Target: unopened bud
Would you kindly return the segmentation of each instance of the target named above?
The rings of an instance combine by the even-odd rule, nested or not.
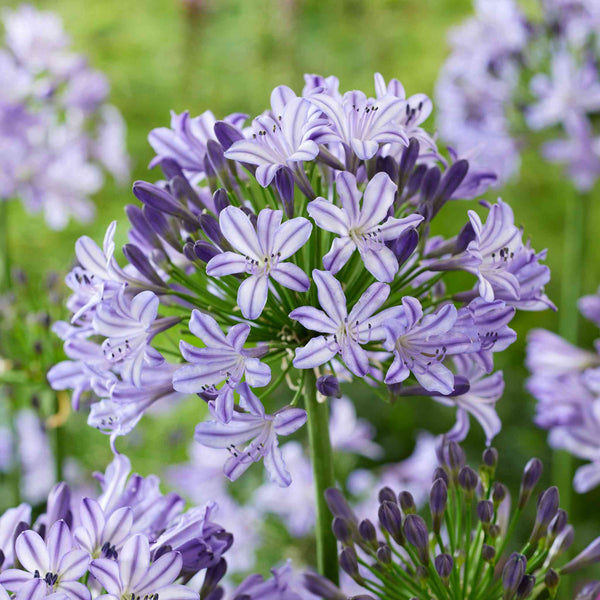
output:
[[[405,514],[412,514],[416,513],[416,506],[413,497],[411,493],[407,491],[400,492],[399,499],[400,505],[402,509]]]
[[[532,458],[527,464],[524,469],[521,484],[519,500],[518,506],[522,509],[527,504],[532,492],[540,478],[543,470],[543,466],[540,460],[536,458]]]

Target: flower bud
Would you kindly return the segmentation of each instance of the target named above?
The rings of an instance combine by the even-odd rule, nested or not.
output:
[[[215,123],[214,130],[215,136],[225,151],[228,150],[234,142],[245,139],[242,132],[232,125],[224,121],[218,121]]]
[[[478,503],[477,508],[477,514],[479,519],[484,525],[484,529],[491,523],[494,517],[494,507],[493,502],[487,500],[483,500]]]
[[[400,266],[404,264],[413,253],[417,246],[419,241],[419,235],[416,229],[412,228],[409,228],[400,235],[392,244],[391,248],[395,255]]]
[[[399,499],[400,505],[402,509],[405,514],[412,514],[416,513],[416,506],[413,497],[411,493],[407,491],[400,492]]]
[[[440,531],[442,522],[447,505],[448,495],[447,485],[443,479],[439,478],[434,481],[431,489],[429,498],[430,510],[432,516],[433,528],[434,533],[438,534]]]
[[[499,537],[501,535],[502,531],[500,525],[496,524],[491,524],[488,530],[488,534],[490,538],[495,539]]]
[[[534,488],[541,477],[543,466],[540,460],[536,458],[532,458],[525,467],[522,478],[518,506],[522,509],[526,505]]]
[[[212,258],[221,253],[216,247],[209,243],[203,240],[199,240],[194,243],[193,248],[194,253],[197,258],[202,261],[208,263]]]
[[[294,214],[294,178],[289,168],[283,167],[278,170],[275,176],[275,184],[282,201],[285,211],[287,217],[291,219]]]
[[[529,597],[533,591],[535,584],[536,580],[535,576],[526,574],[522,579],[517,590],[516,595],[517,600],[523,600]]]
[[[386,486],[380,489],[378,494],[378,498],[380,503],[387,502],[385,501],[397,504],[396,495],[392,489]]]
[[[373,547],[377,547],[377,535],[375,527],[369,519],[365,519],[360,522],[359,527],[359,533],[363,540]]]
[[[545,535],[548,526],[558,511],[559,505],[559,492],[557,487],[553,486],[544,492],[540,497],[538,504],[535,525],[530,538],[530,543],[535,544],[541,537]]]
[[[451,440],[444,449],[446,463],[452,473],[456,475],[465,464],[465,456],[464,452],[457,442]]]
[[[502,575],[502,587],[504,591],[503,600],[510,600],[514,597],[526,571],[527,561],[525,556],[514,552],[509,558],[505,565]]]
[[[485,544],[482,547],[481,556],[484,561],[490,563],[494,561],[496,554],[496,549],[492,546]]]
[[[506,486],[501,483],[497,482],[492,485],[492,499],[494,503],[496,510],[500,504],[504,501],[508,494],[508,490]]]
[[[479,478],[477,474],[474,469],[469,466],[464,466],[459,472],[458,477],[459,485],[464,489],[467,494],[467,497],[471,497],[476,489],[479,482]]]
[[[379,546],[376,552],[377,560],[383,564],[387,564],[391,563],[392,559],[392,552],[390,547],[386,543]]]
[[[568,523],[568,513],[560,508],[557,513],[551,522],[548,528],[548,540],[551,544],[558,535],[562,532]]]
[[[398,172],[398,193],[401,193],[404,185],[409,175],[414,169],[420,150],[420,142],[414,137],[410,138],[408,146],[404,149],[399,163]]]
[[[447,487],[448,487],[450,483],[447,471],[443,468],[441,467],[437,467],[434,472],[432,479],[432,482],[434,482],[438,479],[442,479],[445,483]]]
[[[545,585],[551,592],[557,589],[559,585],[560,581],[560,577],[558,573],[550,567],[546,573],[544,581]]]
[[[347,600],[347,596],[343,592],[327,579],[324,577],[315,573],[304,573],[304,585],[307,590],[313,594],[325,600]]]
[[[317,389],[323,396],[332,397],[338,397],[340,392],[339,382],[337,378],[333,375],[325,375],[318,378],[316,384]]]
[[[453,558],[448,554],[439,554],[435,559],[435,568],[438,574],[442,580],[446,580],[450,577],[454,564]]]
[[[336,516],[333,520],[332,525],[332,530],[336,539],[346,545],[352,544],[352,531],[349,522],[345,518]]]
[[[420,559],[423,564],[427,565],[429,561],[428,542],[428,533],[426,524],[421,516],[414,514],[409,514],[406,518],[404,524],[404,533],[406,538],[417,550]]]
[[[358,562],[356,553],[353,547],[345,547],[340,554],[339,563],[341,568],[351,577],[356,581],[360,581],[362,579],[359,573],[358,566]]]
[[[200,215],[198,219],[202,230],[209,240],[217,245],[221,245],[224,240],[219,224],[215,217],[206,213]]]
[[[351,523],[357,523],[357,518],[355,514],[348,504],[341,491],[336,488],[328,488],[324,495],[329,508],[332,514],[344,518]]]
[[[561,569],[561,574],[569,574],[593,564],[600,562],[600,536],[591,543],[580,553],[577,556]]]
[[[219,583],[225,575],[227,570],[227,561],[222,557],[216,564],[206,569],[204,579],[200,593],[201,597],[203,598],[216,589]]]
[[[213,195],[213,202],[217,215],[223,210],[230,205],[229,198],[225,189],[223,188],[218,188]]]
[[[381,525],[392,537],[396,543],[402,545],[404,541],[404,536],[402,532],[402,518],[400,510],[397,504],[388,501],[384,501],[379,508],[378,514]]]
[[[550,564],[559,556],[569,549],[574,540],[574,530],[571,525],[567,525],[559,535],[558,535],[550,548],[547,560],[547,563]],[[564,568],[560,570],[564,573]]]

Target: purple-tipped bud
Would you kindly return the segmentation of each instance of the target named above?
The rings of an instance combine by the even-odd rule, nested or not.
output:
[[[376,552],[376,556],[378,561],[384,564],[390,564],[392,560],[392,552],[390,547],[386,544],[382,543],[378,548]]]
[[[305,573],[303,582],[306,589],[313,594],[325,600],[347,600],[347,596],[336,586],[323,576],[313,573]]]
[[[439,576],[444,580],[446,580],[450,577],[454,564],[453,558],[448,554],[443,553],[435,557],[435,568]]]
[[[399,494],[399,499],[400,505],[402,509],[405,514],[411,514],[416,513],[416,505],[413,497],[411,493],[407,491],[404,491]]]
[[[325,375],[318,378],[316,384],[317,390],[323,395],[329,397],[338,397],[340,393],[340,388],[338,379],[333,375]]]
[[[406,196],[409,198],[416,194],[420,187],[423,181],[424,176],[427,171],[427,166],[423,164],[416,167],[412,173],[411,173],[406,186]]]
[[[489,447],[484,450],[482,457],[483,464],[494,471],[498,463],[498,452],[494,447]]]
[[[456,239],[455,247],[454,252],[458,254],[466,250],[471,241],[475,240],[475,232],[471,223],[470,222],[464,225]]]
[[[214,126],[214,130],[215,136],[225,151],[228,150],[233,143],[244,139],[244,134],[232,125],[224,121],[217,121]]]
[[[292,218],[294,214],[294,191],[295,187],[293,174],[291,172],[287,167],[285,167],[278,170],[275,176],[275,182],[276,188],[283,203],[285,213],[288,218]]]
[[[421,204],[429,204],[438,190],[441,179],[441,172],[438,166],[433,166],[425,173],[421,187]],[[430,213],[429,218],[433,217],[433,212]],[[430,207],[429,210],[432,211],[433,207]]]
[[[360,522],[359,527],[359,533],[362,539],[368,544],[374,547],[378,546],[377,545],[377,535],[375,527],[369,519],[365,519]]]
[[[434,533],[439,534],[447,504],[448,496],[447,484],[442,478],[438,478],[434,482],[430,491],[429,501]]]
[[[384,157],[379,155],[376,159],[376,172],[385,172],[390,178],[394,183],[398,178],[398,174],[399,170],[398,165],[393,157],[388,155]]]
[[[434,482],[438,479],[442,479],[448,488],[450,482],[447,471],[442,467],[437,467],[433,473],[432,482]]]
[[[343,495],[337,488],[328,488],[325,492],[325,498],[332,515],[344,518],[352,524],[356,524],[358,521],[355,514],[348,504]]]
[[[213,201],[217,215],[225,208],[229,206],[230,204],[229,198],[225,189],[223,188],[218,188],[213,195]]]
[[[487,544],[483,544],[481,552],[481,557],[485,562],[490,563],[494,561],[496,554],[496,549],[492,546]]]
[[[54,485],[49,493],[47,503],[47,508],[46,527],[49,529],[56,521],[61,520],[67,521],[70,510],[71,498],[71,492],[69,487],[66,483],[62,482]]]
[[[526,574],[521,581],[517,590],[516,595],[517,600],[523,600],[529,597],[532,593],[535,586],[536,579],[535,576]]]
[[[556,538],[564,529],[568,523],[568,513],[560,508],[557,513],[551,522],[548,528],[548,533],[549,541],[553,542]]]
[[[393,241],[391,248],[395,255],[400,266],[402,266],[412,255],[418,245],[419,239],[419,234],[416,229],[410,228],[403,232],[397,239]]]
[[[206,569],[204,580],[200,593],[201,597],[203,598],[214,590],[215,590],[219,583],[225,575],[227,570],[227,561],[222,557],[216,564]]]
[[[138,205],[126,205],[125,211],[133,230],[133,233],[146,242],[149,246],[156,247],[160,246],[159,239],[147,220],[145,215]]]
[[[194,242],[190,241],[189,241],[184,244],[183,249],[183,253],[186,259],[192,262],[196,260],[197,260],[197,258],[194,252]]]
[[[553,486],[545,491],[540,497],[538,504],[535,525],[530,538],[530,543],[536,543],[545,533],[550,523],[557,513],[559,506],[559,492],[557,487]]]
[[[196,206],[198,209],[203,210],[205,207],[203,203],[198,196],[195,190],[191,186],[186,178],[182,175],[173,178],[169,183],[169,189],[173,197],[184,206],[189,202]]]
[[[553,569],[549,568],[545,576],[544,581],[545,585],[550,591],[555,590],[558,588],[560,581],[560,577],[558,573]]]
[[[404,149],[400,160],[398,169],[399,193],[402,191],[402,187],[408,176],[414,169],[420,150],[420,144],[416,138],[411,138],[407,147]]]
[[[381,504],[387,501],[392,503],[397,504],[396,495],[392,489],[386,486],[380,489],[378,493],[378,499]]]
[[[345,518],[335,516],[332,522],[332,530],[336,539],[343,543],[347,545],[352,544],[352,532],[351,527],[349,523]]]
[[[494,506],[492,502],[488,500],[483,500],[478,503],[477,508],[477,514],[480,521],[485,525],[490,524],[494,517]]]
[[[221,174],[226,171],[227,167],[227,160],[224,155],[224,150],[220,143],[214,140],[210,139],[207,142],[207,155],[211,163],[213,168],[217,173]]]
[[[459,485],[464,489],[468,496],[472,496],[479,482],[479,478],[477,472],[469,466],[465,466],[459,471],[458,477]]]
[[[193,250],[196,258],[204,262],[208,263],[212,258],[221,253],[218,249],[210,243],[203,240],[199,240],[194,243]]]
[[[510,600],[514,597],[526,571],[527,561],[525,556],[517,553],[513,553],[506,562],[502,575],[502,586],[504,591],[503,600]]]
[[[166,287],[163,281],[149,261],[147,255],[140,248],[133,244],[126,244],[123,248],[123,254],[132,266],[136,269],[149,281],[156,286],[162,288]]]
[[[543,466],[540,460],[536,458],[532,458],[527,464],[524,469],[521,484],[519,500],[518,506],[522,509],[527,504],[532,492],[540,478],[543,470]]]
[[[428,545],[428,533],[426,524],[422,517],[415,514],[411,514],[406,517],[404,524],[404,534],[409,543],[411,543],[417,550],[420,559],[423,564],[428,564],[429,560]]]
[[[378,515],[380,523],[384,530],[386,530],[398,544],[402,545],[404,541],[404,537],[402,531],[402,518],[400,510],[397,504],[387,501],[385,501],[379,506]]]
[[[452,196],[458,188],[466,176],[469,168],[469,162],[463,159],[460,159],[449,167],[445,173],[438,190],[434,202],[434,211],[433,216],[435,216],[443,206]]]
[[[458,443],[454,441],[450,441],[443,450],[445,461],[448,467],[453,474],[457,474],[465,464],[465,456],[464,452]]]
[[[340,554],[339,561],[340,567],[351,577],[356,581],[360,581],[361,579],[358,568],[358,561],[356,553],[353,547],[345,547]]]
[[[593,564],[600,563],[600,536],[591,543],[580,553],[577,556],[561,569],[561,574],[569,574]]]
[[[143,181],[136,181],[133,186],[133,193],[142,203],[162,213],[174,216],[180,219],[188,231],[196,231],[198,227],[198,221],[191,212],[175,199],[165,190],[156,185]]]
[[[158,210],[147,205],[145,205],[142,209],[149,225],[156,234],[174,248],[179,251],[181,247],[180,241],[174,232],[164,214]]]
[[[210,241],[218,245],[222,244],[224,240],[219,224],[216,218],[211,215],[205,213],[200,215],[198,219],[201,229]]]
[[[497,508],[500,503],[507,497],[508,493],[508,489],[503,483],[495,482],[492,487],[492,499],[494,503],[496,508]]]
[[[177,176],[183,176],[183,172],[178,162],[171,158],[164,158],[160,159],[160,167],[163,172],[165,179],[170,180]]]

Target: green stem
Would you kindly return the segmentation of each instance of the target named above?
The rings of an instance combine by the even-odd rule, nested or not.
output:
[[[327,402],[319,403],[317,399],[316,380],[314,373],[308,369],[304,375],[303,392],[305,406],[308,416],[308,426],[309,442],[316,497],[316,536],[317,566],[320,573],[337,585],[339,577],[337,555],[337,544],[331,528],[331,515],[324,496],[325,490],[335,485],[332,457],[332,452],[329,434],[329,412]]]
[[[9,233],[9,200],[0,200],[0,239],[1,265],[0,293],[6,292],[10,289],[11,283],[11,263],[10,256]]]

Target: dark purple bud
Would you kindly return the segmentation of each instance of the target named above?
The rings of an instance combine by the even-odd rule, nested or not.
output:
[[[205,206],[187,180],[184,176],[175,176],[169,183],[169,188],[174,198],[185,207],[188,202],[194,205],[198,210],[204,210]]]
[[[566,511],[559,509],[557,513],[551,522],[548,528],[548,534],[550,541],[553,541],[564,529],[567,525],[568,521],[568,515]]]
[[[390,564],[392,560],[392,552],[390,547],[386,543],[379,546],[376,552],[376,556],[378,561],[384,564]]]
[[[160,166],[166,179],[170,180],[177,176],[184,177],[183,172],[179,164],[174,159],[165,157],[160,160]]]
[[[410,258],[417,246],[419,241],[419,235],[416,229],[410,228],[403,232],[397,239],[393,241],[391,248],[395,255],[400,266],[401,266]]]
[[[245,139],[242,132],[232,125],[224,121],[217,121],[214,126],[214,130],[215,136],[225,151],[228,150],[234,142]]]
[[[402,531],[402,518],[400,510],[397,504],[385,500],[380,506],[378,511],[378,515],[381,526],[390,534],[396,543],[402,545],[404,538]]]
[[[217,174],[212,163],[207,154],[204,157],[203,166],[204,164],[204,170],[209,187],[212,192],[216,191],[217,187]]]
[[[197,258],[194,252],[194,242],[190,241],[189,241],[184,244],[183,249],[183,253],[187,260],[191,262],[192,262],[198,259]]]
[[[584,585],[575,598],[575,600],[597,600],[600,593],[600,581],[595,581]]]
[[[435,557],[435,568],[439,576],[444,580],[449,578],[451,574],[454,564],[453,558],[448,554],[443,553]]]
[[[277,171],[275,178],[275,185],[283,204],[286,216],[291,219],[294,214],[294,191],[295,187],[293,174],[291,172],[286,166]]]
[[[410,176],[406,188],[406,194],[407,198],[409,198],[416,194],[420,187],[423,181],[424,176],[427,171],[427,165],[421,164],[416,167]]]
[[[497,538],[501,535],[502,531],[500,525],[496,524],[491,524],[488,531],[488,536],[493,539]]]
[[[557,487],[553,486],[541,494],[538,504],[536,518],[534,529],[530,538],[530,543],[536,543],[546,532],[548,526],[557,513],[559,506],[559,492]]]
[[[561,569],[561,574],[568,574],[589,566],[600,562],[600,536],[591,543],[580,553],[577,556]]]
[[[404,491],[399,494],[399,499],[400,505],[402,509],[405,514],[409,514],[416,513],[416,505],[413,497],[411,493],[407,491]]]
[[[217,588],[208,594],[203,600],[223,600],[225,594],[225,590],[221,587],[217,587]]]
[[[478,503],[477,508],[477,514],[480,521],[485,525],[490,524],[494,516],[494,506],[492,502],[488,500],[483,500]]]
[[[155,247],[159,247],[160,245],[159,239],[147,220],[143,211],[137,205],[126,205],[125,211],[129,221],[136,235],[140,237],[150,246]]]
[[[496,549],[492,546],[485,543],[482,547],[481,555],[483,560],[488,563],[490,563],[494,561],[496,554]]]
[[[438,478],[434,482],[430,491],[429,502],[433,525],[433,530],[437,535],[440,531],[447,504],[448,496],[447,484],[442,478]]]
[[[498,462],[498,451],[494,448],[491,447],[486,449],[483,453],[482,458],[483,464],[490,469],[495,470]]]
[[[347,596],[337,587],[334,584],[324,577],[315,573],[305,573],[303,582],[306,589],[313,594],[325,600],[347,600]]]
[[[351,577],[356,581],[360,581],[361,579],[358,568],[358,562],[356,553],[353,547],[345,547],[340,554],[339,561],[340,567]]]
[[[522,478],[518,506],[522,509],[528,502],[532,492],[540,478],[543,470],[543,466],[540,460],[536,458],[532,458],[525,467]]]
[[[147,256],[140,248],[133,244],[126,244],[123,248],[123,254],[132,266],[136,268],[149,282],[160,288],[166,288],[165,284],[149,261]]]
[[[441,178],[441,172],[438,166],[432,167],[425,173],[421,187],[421,204],[429,204],[438,190]],[[429,216],[432,217],[433,213]]]
[[[199,216],[198,219],[201,229],[210,241],[218,245],[222,244],[224,240],[219,224],[216,218],[211,215],[204,213]]]
[[[173,551],[173,549],[171,545],[167,544],[162,544],[159,548],[152,552],[152,560],[155,561],[159,559],[163,555]]]
[[[461,159],[450,166],[445,173],[438,190],[434,203],[434,211],[433,216],[435,216],[446,202],[450,199],[462,182],[467,174],[469,167],[468,161]]]
[[[452,392],[448,396],[452,397],[461,396],[469,392],[470,390],[470,384],[469,380],[465,377],[460,375],[454,375],[454,386]]]
[[[325,375],[318,378],[316,384],[317,390],[323,395],[329,397],[335,397],[339,396],[340,392],[339,382],[337,378],[333,375]]]
[[[216,564],[206,569],[206,571],[202,587],[200,591],[200,597],[203,598],[217,588],[218,585],[225,575],[227,571],[227,561],[222,557]]]
[[[365,519],[360,522],[359,527],[359,533],[363,540],[369,544],[375,547],[377,546],[377,536],[375,527],[369,519]]]
[[[386,502],[386,501],[397,504],[396,495],[392,489],[386,486],[379,490],[378,495],[378,499],[380,503]]]
[[[447,471],[442,467],[436,467],[436,468],[433,474],[432,481],[433,482],[434,482],[438,479],[442,479],[448,488],[450,482],[449,479]]]
[[[4,563],[5,559],[5,555],[3,551],[1,549],[0,551],[0,569],[1,569]]]
[[[417,161],[420,149],[420,144],[416,138],[411,138],[407,147],[403,151],[399,164],[398,171],[398,193],[401,193],[405,183],[409,175],[413,170]]]
[[[133,193],[142,203],[162,213],[174,216],[182,220],[186,228],[190,231],[194,231],[198,229],[198,224],[197,220],[191,212],[180,203],[175,200],[167,191],[153,184],[142,181],[136,181],[133,186]]]
[[[215,172],[220,174],[226,171],[227,167],[227,159],[225,158],[223,148],[220,143],[214,140],[210,139],[207,142],[207,155]]]
[[[246,206],[241,206],[240,209],[247,215],[251,222],[254,228],[256,229],[257,225],[257,216],[253,211],[253,210]]]
[[[334,516],[343,517],[352,524],[356,524],[358,521],[355,514],[348,504],[343,495],[337,488],[328,488],[325,492],[325,498],[331,512]]]
[[[207,263],[215,256],[221,252],[211,244],[205,241],[201,240],[195,242],[193,248],[194,253],[197,259]]]
[[[529,597],[532,593],[535,586],[536,579],[535,576],[526,574],[521,581],[518,587],[516,594],[516,598],[519,600],[523,600]]]
[[[527,560],[525,556],[517,553],[513,553],[506,562],[502,575],[502,585],[504,592],[503,600],[512,600],[526,572]]]
[[[471,496],[474,492],[479,482],[479,477],[475,470],[468,466],[464,466],[459,472],[458,477],[459,485],[464,489],[468,496]]]
[[[399,173],[398,165],[392,156],[378,156],[376,160],[376,172],[385,172],[390,178],[394,182],[396,182],[398,178],[398,171]]]
[[[468,247],[469,243],[475,239],[475,232],[470,221],[464,225],[456,239],[456,244],[454,249],[455,253],[460,253],[464,251]]]
[[[335,516],[333,520],[332,525],[332,529],[333,533],[337,540],[338,540],[344,544],[352,544],[352,532],[351,527],[348,521],[342,517]]]
[[[508,489],[503,483],[495,482],[492,487],[492,499],[496,508],[500,505],[503,500],[507,497],[508,493]]]
[[[404,524],[404,533],[406,538],[417,550],[420,559],[423,564],[428,564],[429,560],[428,545],[428,533],[426,524],[422,517],[415,514],[411,514],[406,517]]]
[[[545,575],[544,582],[546,586],[550,591],[555,590],[558,586],[560,582],[560,577],[558,573],[553,569],[549,568]]]
[[[225,189],[223,188],[218,188],[213,195],[213,201],[217,214],[219,214],[225,208],[230,205],[229,198]]]
[[[70,510],[71,496],[71,492],[69,487],[66,483],[63,482],[55,484],[48,495],[46,525],[49,529],[56,521],[63,520],[67,521],[67,517]]]
[[[464,452],[457,442],[450,440],[443,450],[445,461],[448,467],[453,474],[457,474],[465,464],[465,456]]]

